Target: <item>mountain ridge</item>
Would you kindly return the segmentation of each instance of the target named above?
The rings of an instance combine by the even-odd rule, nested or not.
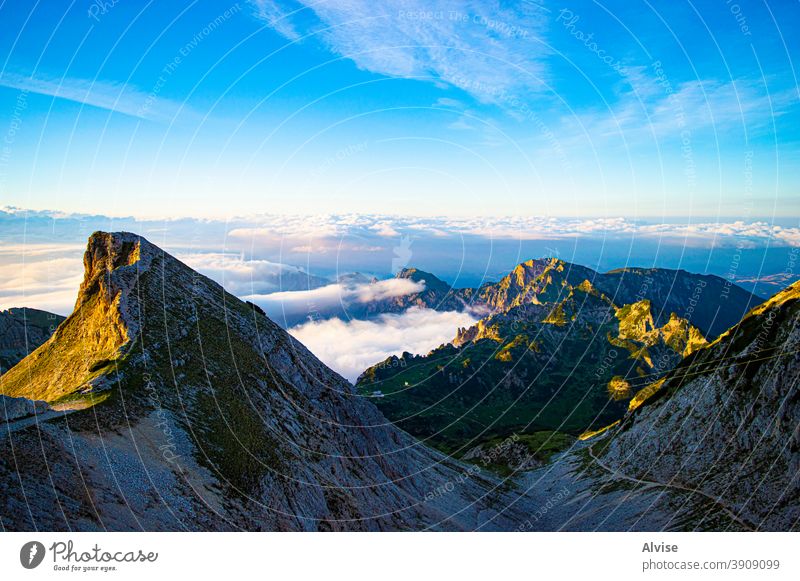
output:
[[[711,274],[695,274],[682,269],[672,269],[649,267],[624,267],[603,272],[552,257],[528,260],[517,265],[497,282],[487,282],[476,288],[454,288],[434,275],[412,267],[400,271],[397,275],[422,281],[427,277],[436,279],[437,296],[449,295],[458,298],[457,302],[417,300],[414,304],[440,310],[486,309],[491,313],[501,312],[527,303],[557,302],[572,289],[586,283],[617,304],[628,304],[648,299],[654,307],[656,320],[663,326],[673,312],[687,319],[708,337],[713,338],[735,324],[754,306],[764,300],[721,277]],[[703,309],[704,297],[712,297],[707,309]],[[723,300],[727,308],[720,309]]]
[[[750,523],[752,527],[773,530],[795,530],[800,520],[800,379],[800,282],[796,282],[749,312],[740,322],[711,343],[700,348],[658,382],[650,386],[645,397],[632,406],[619,425],[611,428],[595,446],[601,458],[619,471],[664,482],[678,482],[724,502],[731,512]]]
[[[698,329],[674,314],[659,327],[648,299],[619,307],[585,280],[574,287],[559,287],[559,295],[547,294],[558,302],[527,302],[489,315],[468,329],[460,329],[451,343],[440,347],[423,356],[403,355],[402,359],[391,358],[366,370],[356,382],[364,396],[379,390],[378,406],[388,418],[416,436],[448,452],[459,452],[483,438],[506,437],[513,433],[536,431],[560,431],[576,435],[621,417],[646,378],[663,374],[688,354],[707,342]]]
[[[492,474],[472,473],[464,479],[462,466],[423,446],[390,424],[344,380],[255,308],[135,234],[97,232],[90,237],[85,256],[85,275],[73,313],[46,343],[0,378],[0,395],[15,397],[16,417],[6,417],[12,453],[0,459],[0,512],[4,529],[88,530],[369,530],[509,528],[516,511],[498,512],[491,504],[510,505]],[[48,401],[50,412],[30,417],[31,400]],[[460,485],[446,494],[431,494],[454,481]],[[50,478],[40,478],[45,465]]]
[[[17,307],[0,311],[0,375],[11,368],[37,348],[48,339],[65,318],[56,314],[28,307]]]
[[[0,435],[9,453],[0,456],[0,526],[5,530],[712,530],[752,528],[753,516],[726,498],[715,500],[713,486],[700,494],[687,486],[630,478],[620,468],[612,446],[605,457],[592,440],[583,442],[554,433],[518,434],[468,449],[463,465],[425,447],[391,425],[344,380],[327,368],[252,304],[247,304],[137,235],[97,233],[90,238],[86,255],[86,275],[73,314],[40,350],[54,358],[79,355],[87,361],[72,363],[65,383],[44,378],[60,369],[35,353],[18,365],[32,380],[28,388],[51,403],[7,396],[5,387],[18,384],[20,378],[0,376],[0,395],[7,422]],[[797,334],[796,307],[762,334],[765,315],[756,308],[738,331],[722,335],[707,346],[693,345],[689,326],[659,327],[652,305],[641,301],[621,315],[593,285],[580,283],[552,317],[553,304],[523,305],[498,316],[524,314],[558,336],[576,322],[604,314],[612,326],[624,322],[620,340],[677,344],[690,351],[685,366],[728,343],[745,350],[754,341],[784,344],[787,331]],[[781,409],[772,398],[766,411],[756,413],[757,426],[783,409],[781,436],[798,414],[794,401]],[[638,421],[670,393],[670,383],[665,386],[622,423]],[[763,519],[763,529],[787,530],[793,504],[782,504],[783,517]],[[762,383],[760,371],[741,361],[728,373]],[[638,465],[653,465],[656,478],[666,469],[644,452]],[[513,362],[530,349],[519,341],[507,349]],[[760,306],[764,312],[790,304],[787,296]],[[780,372],[789,377],[798,369],[795,360]],[[624,429],[614,447],[627,452]],[[784,462],[777,477],[792,473]],[[503,470],[503,480],[491,472]],[[727,470],[719,478],[737,475]],[[765,498],[777,500],[770,489]]]

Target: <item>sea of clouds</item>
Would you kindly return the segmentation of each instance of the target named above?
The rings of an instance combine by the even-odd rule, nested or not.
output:
[[[469,312],[440,312],[429,309],[413,307],[400,314],[384,314],[369,320],[343,320],[336,318],[319,321],[312,321],[292,328],[288,331],[304,344],[327,365],[352,382],[367,368],[383,361],[390,356],[404,353],[424,354],[441,345],[452,341],[458,328],[471,326],[478,320]]]
[[[6,208],[0,212],[0,308],[27,306],[67,315],[71,312],[83,274],[82,255],[87,237],[95,230],[125,230],[139,233],[197,270],[215,280],[235,295],[260,305],[277,323],[285,327],[346,378],[353,379],[365,368],[403,350],[420,354],[452,339],[458,327],[472,324],[474,315],[418,310],[360,320],[364,304],[421,291],[420,283],[391,277],[401,268],[414,266],[433,273],[457,287],[474,286],[499,278],[520,262],[534,257],[553,256],[601,270],[629,266],[659,266],[720,275],[749,285],[766,278],[789,284],[797,275],[786,276],[787,265],[800,243],[800,229],[794,220],[665,221],[618,218],[573,219],[544,217],[468,218],[375,216],[356,215],[286,216],[262,215],[225,221],[187,219],[145,220]]]

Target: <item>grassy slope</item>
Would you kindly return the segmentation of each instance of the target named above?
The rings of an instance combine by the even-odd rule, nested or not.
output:
[[[127,341],[127,331],[119,316],[114,300],[109,301],[98,292],[90,297],[60,326],[49,340],[0,378],[0,394],[52,402],[76,392],[98,377],[114,359],[120,355],[119,350]]]
[[[695,348],[702,338],[698,331],[683,321],[671,320],[662,328],[654,328],[648,300],[616,310],[587,286],[586,292],[576,292],[545,315],[543,309],[529,309],[518,315],[524,307],[513,309],[504,316],[487,319],[485,335],[491,337],[467,343],[460,347],[443,346],[426,357],[409,357],[374,367],[362,377],[359,388],[366,396],[379,389],[385,396],[374,401],[388,418],[410,433],[447,452],[459,451],[483,440],[518,433],[530,434],[542,431],[557,431],[576,436],[587,430],[601,427],[622,417],[636,391],[649,383],[649,376],[662,374],[679,360],[686,350]],[[625,377],[631,390],[621,397],[614,380]]]

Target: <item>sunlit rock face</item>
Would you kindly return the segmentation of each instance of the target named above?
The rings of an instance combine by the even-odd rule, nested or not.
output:
[[[358,386],[364,396],[378,389],[384,396],[375,402],[386,416],[412,434],[446,451],[469,449],[488,436],[509,436],[517,432],[556,431],[577,436],[585,431],[598,429],[621,418],[638,392],[668,371],[686,356],[707,343],[701,331],[687,319],[663,310],[668,302],[657,289],[643,290],[641,294],[652,296],[629,304],[615,304],[613,297],[599,289],[610,285],[605,275],[555,259],[525,262],[499,282],[482,290],[493,311],[470,327],[458,329],[452,341],[423,356],[405,355],[396,362],[392,357],[367,369],[359,378]],[[694,282],[707,284],[699,275]]]
[[[634,476],[679,484],[715,498],[753,528],[771,530],[792,530],[800,517],[800,354],[800,283],[795,283],[752,311],[742,321],[709,345],[699,348],[663,379],[644,391],[620,426],[615,429],[603,457],[609,464]]]

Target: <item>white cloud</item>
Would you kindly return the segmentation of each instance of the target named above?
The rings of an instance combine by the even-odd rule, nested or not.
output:
[[[513,93],[530,93],[543,87],[545,45],[537,40],[545,25],[548,10],[534,3],[522,2],[513,5],[497,1],[475,0],[440,0],[433,2],[422,0],[371,2],[367,0],[341,0],[326,2],[299,0],[281,9],[272,0],[253,0],[263,18],[278,32],[293,41],[304,35],[321,40],[333,53],[350,59],[361,69],[388,76],[406,78],[421,78],[462,89],[483,102],[503,103]]]
[[[401,235],[390,223],[386,222],[380,222],[370,227],[373,230],[381,237],[400,237]]]
[[[393,247],[401,243],[401,232],[414,232],[413,237],[458,238],[462,236],[474,236],[488,239],[541,240],[575,238],[607,238],[615,236],[691,240],[733,247],[742,241],[752,243],[756,246],[800,246],[800,227],[774,224],[764,221],[714,221],[700,216],[695,223],[679,218],[661,222],[622,217],[589,217],[571,218],[533,215],[456,217],[433,217],[363,214],[316,214],[304,215],[262,214],[237,218],[228,224],[227,237],[228,246],[240,250],[246,248],[258,250],[262,254],[276,250],[284,254],[318,254],[328,251],[337,257],[353,253],[392,251]],[[5,218],[4,228],[18,232],[17,238],[21,238],[25,226],[30,231],[35,225],[23,217],[28,211],[6,208],[0,210],[0,219]],[[225,229],[225,223],[187,218],[186,222],[192,225],[185,230],[195,237],[199,228],[204,230]],[[172,239],[167,249],[187,248],[180,231],[171,227]],[[94,216],[92,227],[107,228],[110,217]],[[159,223],[143,221],[131,226],[144,233]],[[18,247],[28,253],[35,251],[49,252],[33,243]],[[246,264],[235,266],[240,255],[230,255],[233,270],[252,267]],[[254,270],[281,263],[265,261],[260,267],[252,265]],[[7,245],[0,245],[0,258],[5,252],[14,253]],[[42,217],[58,217],[58,212],[41,212]],[[83,251],[83,243],[68,248]],[[37,232],[39,239],[49,235],[46,231]],[[208,248],[209,256],[213,256],[216,249]],[[61,215],[60,219],[67,220],[72,215]],[[291,262],[300,263],[295,255]],[[80,221],[85,225],[89,219]]]
[[[405,216],[361,215],[357,218],[332,215],[288,218],[278,215],[254,217],[263,225],[255,229],[239,228],[230,234],[235,237],[250,238],[254,231],[269,232],[278,240],[277,231],[290,238],[302,231],[307,239],[312,232],[318,232],[314,244],[293,247],[291,250],[318,251],[332,240],[339,240],[344,246],[348,237],[363,237],[391,238],[391,234],[412,231],[425,235],[442,238],[468,235],[491,239],[543,240],[582,237],[597,237],[630,236],[689,239],[724,245],[735,245],[744,239],[757,245],[765,244],[785,246],[800,245],[800,228],[780,226],[761,221],[705,222],[689,223],[678,221],[657,223],[623,217],[573,218],[539,216],[425,217]]]
[[[700,79],[672,85],[668,79],[653,76],[640,69],[630,69],[627,79],[632,87],[620,91],[613,102],[599,110],[585,110],[560,117],[556,130],[560,146],[570,147],[594,141],[596,146],[608,138],[619,137],[624,138],[626,146],[648,139],[655,139],[663,148],[665,139],[677,136],[688,138],[711,136],[718,140],[719,134],[733,128],[744,128],[751,134],[770,127],[774,120],[792,107],[796,96],[789,92],[768,92],[760,79],[742,79],[734,80]]]
[[[3,260],[0,264],[0,310],[15,307],[31,307],[66,315],[72,312],[83,275],[83,265],[80,257],[58,257],[34,260]],[[6,246],[2,251],[9,250]]]
[[[418,293],[423,291],[425,287],[424,282],[418,282],[407,279],[387,279],[389,280],[378,281],[365,285],[360,285],[353,290],[353,295],[357,302],[365,303]]]
[[[61,78],[48,78],[41,75],[35,77],[4,71],[0,76],[0,86],[8,87],[70,101],[147,120],[170,121],[182,110],[186,113],[190,111],[186,105],[166,99],[154,92],[145,93],[128,83],[109,82],[95,79]]]
[[[686,240],[694,243],[733,246],[746,241],[760,247],[768,243],[772,246],[800,246],[800,228],[772,224],[763,221],[701,222],[651,222],[622,217],[586,218],[573,218],[534,216],[485,217],[446,218],[442,217],[380,216],[362,215],[358,220],[345,223],[337,216],[317,216],[308,222],[306,233],[313,226],[320,226],[323,232],[336,232],[335,238],[378,236],[390,228],[395,232],[412,231],[439,238],[473,236],[489,239],[539,240],[575,238],[612,238],[616,236]],[[284,217],[259,217],[262,222],[273,221],[276,225],[264,228],[273,231],[278,228]],[[309,246],[307,251],[318,247]]]
[[[291,291],[306,290],[318,287],[324,282],[322,278],[313,276],[298,267],[259,259],[246,260],[241,254],[204,252],[190,254],[180,253],[175,256],[194,269],[222,284],[230,292],[237,295],[250,294],[263,294],[281,291]]]
[[[22,244],[14,244],[0,243],[0,257],[13,257],[18,258],[24,255],[29,259],[45,256],[50,257],[61,255],[81,255],[85,249],[85,244],[34,243]]]
[[[720,79],[708,78],[682,82],[670,80],[660,68],[627,64],[622,68],[627,83],[620,83],[616,94],[601,109],[581,108],[564,113],[563,103],[552,95],[559,81],[550,75],[545,62],[551,51],[542,39],[554,15],[549,8],[534,2],[501,2],[497,0],[389,0],[377,3],[366,0],[297,0],[280,4],[272,0],[252,0],[258,15],[283,36],[293,41],[323,43],[331,53],[352,60],[359,68],[387,76],[425,80],[444,88],[457,87],[481,102],[497,104],[520,121],[541,115],[551,116],[560,147],[570,147],[621,136],[627,145],[638,139],[679,135],[686,127],[696,132],[746,125],[751,133],[794,105],[796,92],[786,91],[769,94],[761,78]],[[469,129],[483,132],[485,145],[505,143],[506,138],[494,133],[491,126],[462,117],[449,126],[454,129]],[[448,95],[437,100],[435,105],[467,111],[467,105]]]
[[[669,238],[684,239],[723,246],[742,245],[746,247],[755,248],[764,245],[767,241],[773,246],[800,246],[800,228],[775,225],[763,221],[755,222],[736,221],[727,223],[701,223],[681,225],[671,224],[661,224],[643,225],[636,230],[646,236],[657,236],[661,238]]]
[[[389,279],[368,283],[346,284],[337,283],[310,290],[290,292],[280,292],[264,295],[253,294],[243,297],[261,306],[269,316],[278,321],[282,321],[299,316],[312,316],[317,313],[327,314],[332,310],[341,308],[346,312],[348,305],[363,304],[421,292],[425,285],[408,279]]]
[[[233,293],[263,305],[274,319],[285,324],[312,313],[335,309],[339,315],[364,314],[349,307],[380,296],[389,298],[418,291],[410,280],[388,281],[362,286],[328,284],[308,292],[267,294],[276,290],[309,289],[306,272],[282,261],[312,265],[308,267],[327,274],[357,271],[388,274],[401,265],[422,266],[439,276],[451,276],[448,256],[439,252],[434,256],[423,254],[426,244],[456,251],[463,238],[474,244],[490,245],[495,241],[599,240],[628,247],[632,241],[660,241],[668,248],[701,247],[774,249],[800,246],[800,229],[796,220],[780,222],[734,220],[730,221],[647,221],[628,218],[570,218],[535,216],[487,217],[427,217],[349,214],[305,216],[259,215],[239,218],[231,223],[188,219],[168,224],[169,242],[153,236],[150,240],[161,245],[193,267],[216,279]],[[71,312],[83,270],[81,259],[88,231],[118,226],[118,220],[102,216],[79,216],[57,212],[34,212],[8,208],[0,210],[2,237],[0,244],[0,308],[28,306],[65,314]],[[413,233],[414,255],[404,252],[403,240],[378,235],[383,228]],[[142,221],[120,225],[148,236],[165,223]],[[241,254],[219,252],[222,244],[226,250],[253,252],[276,260],[242,260]],[[224,236],[230,230],[262,232],[263,238]],[[711,264],[711,271],[722,275],[728,270],[728,259],[722,264]],[[467,275],[482,274],[481,266],[470,265]],[[321,257],[320,248],[332,248],[330,253]],[[508,256],[520,262],[532,256]],[[205,246],[198,246],[197,239],[204,239]],[[286,234],[267,236],[283,230]],[[314,286],[325,283],[314,279]]]
[[[368,367],[382,361],[392,355],[399,355],[405,351],[416,354],[424,354],[444,343],[450,343],[459,327],[469,327],[477,320],[467,312],[439,312],[428,309],[411,308],[400,315],[386,314],[368,321],[354,320],[346,322],[338,319],[311,322],[292,328],[289,332],[306,346],[325,363],[346,378],[353,381]]]
[[[438,106],[448,108],[464,109],[464,104],[460,101],[450,98],[446,97],[438,98],[434,105]]]
[[[260,0],[254,3],[257,7],[256,16],[266,21],[269,25],[283,36],[292,41],[298,40],[300,36],[291,22],[291,18],[295,13],[287,10],[277,2],[273,0]]]

